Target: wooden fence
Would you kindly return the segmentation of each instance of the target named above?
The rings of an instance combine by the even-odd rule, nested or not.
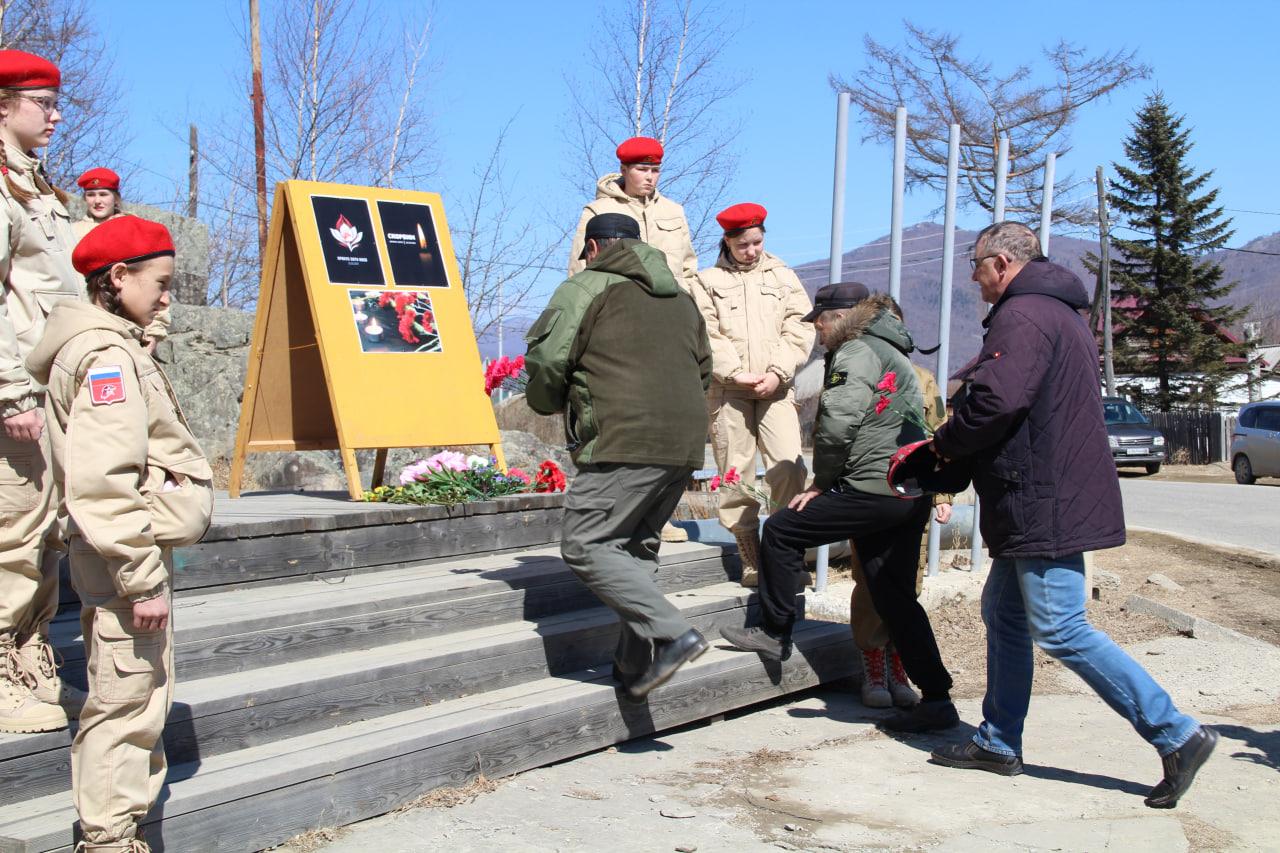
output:
[[[1164,434],[1166,442],[1166,458],[1170,463],[1203,464],[1226,461],[1236,415],[1221,412],[1204,410],[1205,411],[1144,412],[1154,426]]]

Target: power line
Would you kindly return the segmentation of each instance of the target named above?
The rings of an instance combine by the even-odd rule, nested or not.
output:
[[[1280,216],[1280,212],[1272,211],[1250,210],[1244,209],[1222,208],[1230,212],[1253,214]]]

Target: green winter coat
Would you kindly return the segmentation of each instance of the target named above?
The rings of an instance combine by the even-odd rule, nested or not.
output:
[[[692,298],[677,285],[662,252],[640,241],[627,239],[609,245],[586,269],[563,282],[526,336],[527,404],[540,414],[565,413],[567,443],[576,464],[618,463],[702,467],[707,431],[705,393],[711,378],[711,356],[704,320]]]
[[[833,331],[829,342],[824,379],[814,431],[813,486],[824,490],[839,487],[873,494],[892,495],[886,480],[890,458],[900,446],[926,438],[923,429],[901,416],[900,410],[922,412],[923,403],[920,386],[907,354],[913,349],[912,339],[901,321],[892,314],[888,297],[877,294],[855,306]],[[897,390],[892,396],[892,407],[876,413],[877,404],[883,394],[877,387],[887,372],[894,372]]]

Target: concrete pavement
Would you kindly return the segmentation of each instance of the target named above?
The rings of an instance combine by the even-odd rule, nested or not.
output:
[[[1264,484],[1248,486],[1229,484],[1158,481],[1121,477],[1126,525],[1160,531],[1206,541],[1280,554],[1280,487]]]

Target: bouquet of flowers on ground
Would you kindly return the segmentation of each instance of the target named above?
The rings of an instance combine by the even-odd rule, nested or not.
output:
[[[887,371],[875,388],[882,393],[875,405],[875,412],[878,416],[887,410],[891,410],[899,414],[906,420],[920,428],[927,437],[933,437],[934,431],[925,420],[923,411],[917,407],[901,404],[895,396],[899,389],[896,384],[896,371]]]
[[[717,474],[710,479],[709,489],[714,492],[722,488],[729,489],[734,489],[755,500],[768,511],[777,509],[766,492],[754,485],[749,485],[743,482],[740,474],[735,467],[730,467],[723,475]]]
[[[517,393],[523,392],[526,384],[525,365],[525,357],[521,354],[513,359],[506,356],[497,359],[489,364],[485,369],[485,392],[486,396],[492,395],[494,391],[504,387]]]
[[[397,486],[382,486],[365,493],[365,501],[405,504],[435,504],[452,505],[533,491],[542,492],[565,491],[564,473],[549,459],[540,464],[536,478],[517,468],[510,468],[504,473],[498,466],[495,458],[464,454],[456,451],[442,451],[402,469]]]

